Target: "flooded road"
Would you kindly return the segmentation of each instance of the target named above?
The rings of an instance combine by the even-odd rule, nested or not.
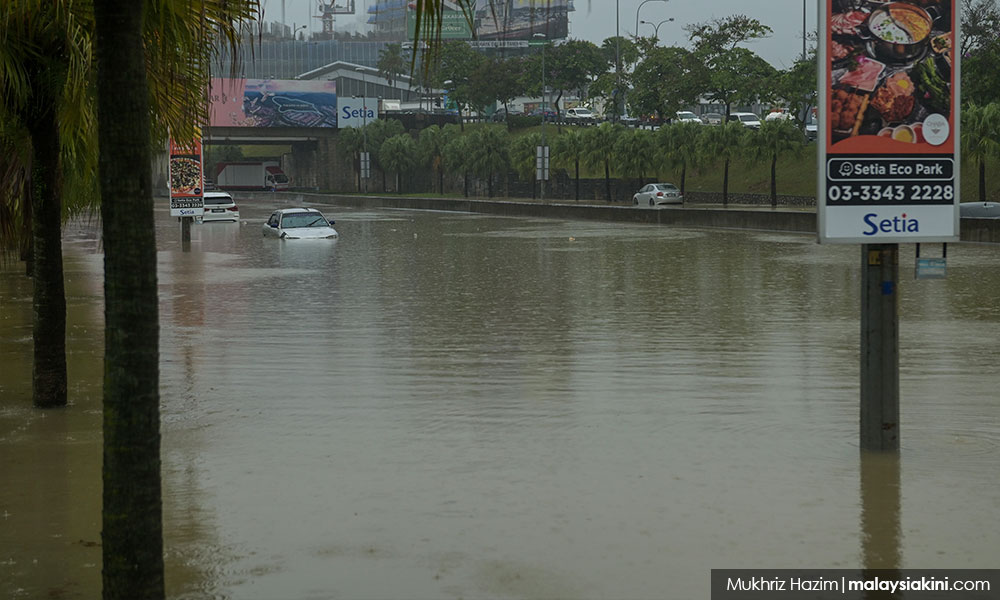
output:
[[[901,458],[858,458],[859,248],[819,246],[808,236],[482,216],[457,213],[320,208],[337,221],[339,241],[294,243],[262,238],[259,228],[273,206],[257,201],[240,203],[244,223],[195,225],[191,252],[181,252],[178,224],[163,211],[157,212],[160,288],[164,516],[168,595],[182,599],[708,598],[710,568],[993,568],[1000,543],[997,467],[1000,462],[1000,267],[1000,247],[951,246],[947,281],[912,281],[913,247],[903,247],[901,269]],[[92,227],[78,223],[66,234],[70,408],[45,412],[30,408],[31,291],[16,264],[0,270],[0,598],[95,598],[100,590],[100,406],[102,327],[102,260]]]

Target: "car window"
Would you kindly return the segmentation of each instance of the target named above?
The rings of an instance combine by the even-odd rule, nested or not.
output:
[[[741,114],[740,119],[745,122],[749,122],[758,121],[759,119],[754,115],[742,115]]]
[[[659,190],[668,191],[672,191],[677,190],[676,186],[675,186],[671,184],[662,184],[657,186],[656,186]]]
[[[270,226],[277,226],[279,222],[279,217],[277,213],[275,213],[271,215],[271,216],[268,220],[267,224]]]
[[[317,227],[326,227],[330,225],[322,214],[314,212],[308,213],[298,213],[286,214],[282,219],[282,229]]]
[[[212,195],[206,195],[204,198],[204,205],[215,205],[228,204],[232,203],[232,199],[228,196]]]

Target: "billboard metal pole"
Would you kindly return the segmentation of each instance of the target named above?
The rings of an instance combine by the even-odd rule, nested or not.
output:
[[[862,250],[860,369],[860,445],[863,450],[876,451],[899,451],[899,379],[898,270],[899,244],[864,244]]]

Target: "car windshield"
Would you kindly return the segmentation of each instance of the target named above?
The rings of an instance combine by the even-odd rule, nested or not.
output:
[[[677,114],[678,118],[684,119],[688,119],[697,118],[695,114],[691,112],[678,112]]]
[[[755,115],[740,115],[740,120],[746,122],[750,122],[759,121],[759,118]]]
[[[591,111],[587,109],[576,109],[576,114],[583,115],[590,115]]]
[[[280,226],[285,229],[297,228],[320,227],[328,227],[329,225],[324,216],[318,213],[294,213],[284,215]]]
[[[288,183],[288,179],[286,175],[282,173],[279,173],[274,175],[274,179],[276,183]]]
[[[671,184],[657,184],[656,188],[663,191],[674,191],[678,189],[677,187]]]
[[[212,205],[231,204],[232,200],[231,197],[227,196],[206,195],[204,198],[204,205]]]

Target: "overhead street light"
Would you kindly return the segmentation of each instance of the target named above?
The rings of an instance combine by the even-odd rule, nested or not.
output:
[[[643,0],[638,6],[636,11],[636,15],[635,36],[638,37],[639,13],[643,5],[650,1],[657,1],[666,2],[669,0]]]
[[[651,22],[643,20],[639,24],[648,24],[654,27],[654,38],[658,41],[658,30],[661,25],[668,22],[672,22],[676,19],[672,18],[668,18],[659,22],[655,24]]]

